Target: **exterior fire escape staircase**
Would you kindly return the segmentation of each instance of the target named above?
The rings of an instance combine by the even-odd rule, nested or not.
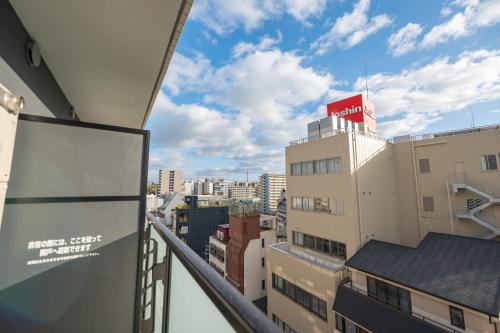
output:
[[[500,223],[496,221],[495,217],[486,214],[485,209],[495,204],[500,204],[500,198],[496,198],[491,194],[475,187],[469,184],[453,184],[453,189],[454,193],[458,193],[459,190],[467,190],[479,195],[483,199],[473,199],[468,202],[468,211],[464,212],[457,212],[457,218],[465,219],[469,219],[479,224],[490,231],[490,232],[482,238],[490,239],[500,235]]]

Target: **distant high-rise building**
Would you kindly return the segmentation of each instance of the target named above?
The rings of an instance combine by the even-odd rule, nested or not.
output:
[[[286,189],[286,179],[285,175],[270,174],[266,173],[260,177],[260,196],[261,212],[265,214],[274,214],[277,208],[278,200],[279,199],[283,189]]]
[[[184,189],[184,194],[187,195],[192,195],[194,190],[194,180],[191,179],[190,181],[187,181],[183,183]]]
[[[278,200],[277,208],[276,213],[276,222],[277,236],[280,241],[286,241],[287,235],[287,211],[286,213],[287,206],[286,195],[286,191],[287,190],[283,189],[279,199]]]
[[[202,194],[205,195],[213,195],[213,183],[209,179],[205,179],[202,186]]]
[[[242,200],[247,199],[252,199],[256,198],[256,184],[254,183],[240,182],[236,182],[230,185],[229,186],[229,198],[234,199]]]
[[[176,192],[183,193],[182,178],[182,171],[176,170],[160,169],[159,172],[157,191],[157,195],[163,195],[167,193]]]

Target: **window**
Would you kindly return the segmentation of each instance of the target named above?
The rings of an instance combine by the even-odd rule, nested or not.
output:
[[[315,198],[314,202],[315,202],[314,207],[315,211],[324,212],[329,212],[329,199],[327,198]]]
[[[458,327],[462,329],[465,329],[465,324],[464,319],[463,310],[452,306],[450,306],[450,320],[452,325]]]
[[[301,163],[292,163],[291,166],[291,174],[295,176],[300,176],[301,174]]]
[[[313,173],[313,162],[311,161],[309,162],[302,162],[301,165],[301,175],[312,175]]]
[[[293,243],[297,245],[303,246],[304,244],[304,234],[299,232],[293,231]]]
[[[328,173],[332,173],[336,172],[333,170],[335,170],[334,163],[334,159],[328,159],[327,162],[327,171]]]
[[[272,318],[273,322],[282,330],[286,333],[297,333],[297,332],[282,320],[277,316],[273,313]]]
[[[424,196],[423,199],[423,210],[427,212],[434,211],[434,204],[433,197],[431,196]]]
[[[290,282],[284,279],[273,273],[272,276],[273,288],[279,291],[283,294],[291,299],[296,303],[301,305],[308,310],[313,313],[317,315],[324,320],[327,321],[326,302],[304,290]],[[281,279],[282,283],[282,287],[279,286],[278,283]]]
[[[264,280],[262,280],[262,290],[265,290],[266,289],[265,284],[266,281]]]
[[[341,172],[342,166],[340,157],[318,160],[304,162],[290,163],[291,175],[295,176],[302,175],[312,175]]]
[[[326,160],[320,160],[319,163],[319,173],[322,174],[326,173],[327,168],[326,167]]]
[[[315,237],[310,235],[304,235],[304,245],[306,248],[313,249],[314,251],[315,247]]]
[[[492,154],[488,154],[490,155],[480,155],[480,161],[481,171],[488,171],[497,170],[498,168],[497,159],[496,155]]]
[[[419,159],[419,165],[420,173],[430,173],[430,163],[428,158],[424,159]]]
[[[342,243],[305,234],[300,232],[292,231],[292,240],[293,244],[301,246],[315,251],[324,254],[337,257],[346,260],[346,244]]]
[[[394,307],[400,311],[406,313],[411,314],[411,301],[409,292],[405,289],[395,286],[374,278],[367,276],[368,295],[378,300],[379,301]]]
[[[261,239],[261,247],[264,248],[265,246],[265,239]]]
[[[331,201],[331,212],[336,215],[344,215],[344,210],[343,199],[336,199]]]
[[[265,267],[265,259],[263,256],[261,259],[261,266],[264,267]]]

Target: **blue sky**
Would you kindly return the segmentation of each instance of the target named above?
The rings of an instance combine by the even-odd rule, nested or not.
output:
[[[500,122],[500,0],[479,1],[473,0],[440,1],[434,0],[408,1],[274,0],[231,1],[219,0],[196,0],[173,57],[147,126],[151,131],[150,180],[155,180],[158,167],[184,169],[185,178],[208,177],[222,177],[228,179],[244,179],[247,169],[252,179],[265,172],[284,172],[284,147],[289,141],[306,136],[306,123],[326,115],[326,103],[364,91],[364,58],[366,62],[370,99],[375,103],[379,135],[386,137],[404,134],[422,133],[469,127],[474,116],[476,126]]]

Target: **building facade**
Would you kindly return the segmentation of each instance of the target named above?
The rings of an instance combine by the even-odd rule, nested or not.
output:
[[[286,199],[286,190],[283,190],[278,201],[276,213],[276,228],[278,241],[286,241],[287,237],[287,217],[286,206],[287,208]]]
[[[160,169],[158,179],[157,194],[158,196],[163,195],[167,193],[175,192],[184,193],[183,185],[182,176],[182,171],[176,170]]]
[[[259,180],[260,186],[260,194],[261,212],[264,214],[275,214],[276,212],[278,201],[283,189],[286,189],[286,175],[267,174],[267,173],[261,176]]]
[[[235,183],[229,185],[229,198],[234,199],[242,200],[249,199],[253,199],[257,197],[256,190],[256,185],[255,183],[247,182],[233,182]]]
[[[278,319],[298,332],[338,332],[333,305],[342,280],[347,277],[346,263],[361,247],[372,239],[416,248],[430,232],[478,238],[496,239],[500,233],[500,206],[498,202],[500,190],[499,152],[500,131],[498,126],[436,134],[419,137],[400,137],[390,141],[377,137],[370,133],[352,130],[350,124],[330,134],[294,142],[286,148],[287,192],[287,242],[269,247],[268,285],[274,285],[268,292],[268,317]]]
[[[185,196],[184,200],[184,204],[177,207],[176,212],[175,231],[177,236],[182,240],[201,257],[208,262],[209,256],[209,237],[216,232],[218,226],[228,224],[228,207],[216,204],[206,205],[207,206],[198,205],[198,196]]]
[[[248,299],[252,301],[261,299],[267,295],[267,284],[266,280],[267,274],[266,251],[266,247],[275,242],[276,236],[274,229],[260,224],[260,217],[258,213],[245,213],[239,214],[231,213],[229,220],[229,240],[226,247],[226,279]]]
[[[218,226],[215,234],[210,236],[209,243],[209,263],[222,277],[226,277],[226,247],[228,242],[230,238],[229,233],[229,224],[226,224]]]

